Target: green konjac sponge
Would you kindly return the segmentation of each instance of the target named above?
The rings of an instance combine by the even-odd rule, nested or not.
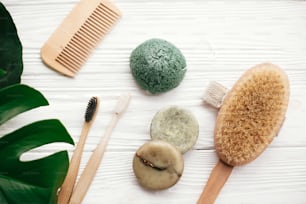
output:
[[[140,87],[148,91],[153,94],[165,92],[178,86],[184,77],[186,70],[186,62],[184,57],[179,49],[172,44],[167,41],[160,39],[151,39],[144,42],[134,49],[130,57],[130,66],[132,74]]]

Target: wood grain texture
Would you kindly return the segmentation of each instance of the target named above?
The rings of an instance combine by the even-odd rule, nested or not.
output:
[[[213,146],[213,133],[216,111],[202,103],[202,95],[210,80],[216,80],[230,88],[246,69],[263,62],[272,62],[283,68],[289,76],[291,91],[289,106],[285,123],[278,136],[260,157],[248,165],[234,169],[231,176],[216,200],[217,204],[295,203],[300,204],[306,203],[306,124],[306,35],[306,1],[229,1],[177,0],[173,1],[155,0],[117,0],[113,1],[122,12],[122,17],[118,23],[99,45],[75,79],[66,78],[47,68],[40,60],[40,48],[63,19],[78,1],[74,0],[2,0],[14,18],[24,49],[24,73],[21,81],[42,91],[51,105],[22,114],[3,125],[0,130],[0,135],[18,128],[35,120],[49,118],[59,118],[77,142],[81,130],[85,108],[90,97],[97,95],[101,100],[100,110],[86,143],[84,157],[81,163],[82,170],[111,117],[112,110],[118,96],[123,92],[131,92],[133,98],[127,111],[123,116],[109,142],[103,162],[84,201],[89,204],[104,203],[147,203],[151,204],[168,202],[177,204],[196,203],[213,167],[217,160]],[[179,105],[191,110],[199,121],[200,133],[198,141],[193,150],[185,155],[185,171],[180,182],[168,190],[157,192],[146,191],[138,185],[132,171],[132,161],[133,155],[140,145],[149,140],[149,129],[151,120],[156,112],[167,105]],[[158,96],[145,95],[137,86],[131,75],[129,68],[129,58],[131,51],[140,43],[152,37],[163,38],[175,44],[186,57],[188,71],[181,85],[174,90]],[[72,146],[57,144],[36,149],[24,155],[22,159],[31,159],[43,156],[64,148],[71,154],[73,150]]]
[[[234,167],[226,164],[220,160],[219,160],[213,169],[201,195],[198,201],[197,200],[197,204],[214,204],[220,192],[228,179],[229,178]]]

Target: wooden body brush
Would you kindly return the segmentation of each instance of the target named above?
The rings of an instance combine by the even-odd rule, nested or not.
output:
[[[220,159],[214,168],[206,185],[197,203],[202,204],[214,203],[215,199],[230,175],[234,166],[244,165],[258,157],[267,147],[278,133],[282,125],[288,105],[289,95],[289,82],[286,74],[281,69],[274,65],[266,63],[258,65],[248,70],[236,83],[232,89],[223,97],[223,102],[217,117],[214,133],[214,142],[217,154]],[[206,99],[213,98],[216,96],[210,97],[211,90],[208,90]],[[225,90],[222,87],[216,88],[220,91]],[[219,93],[217,96],[221,97],[223,95]],[[207,102],[213,104],[213,100]]]

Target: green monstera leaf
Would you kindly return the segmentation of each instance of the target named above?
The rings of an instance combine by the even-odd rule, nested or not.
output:
[[[19,39],[15,25],[9,13],[0,1],[0,88],[20,82],[20,77],[22,73],[23,69],[22,52],[22,45]]]
[[[48,101],[36,90],[24,85],[13,85],[13,86],[0,89],[0,125],[1,125],[8,120],[13,117],[21,113],[36,107],[48,105]]]
[[[57,152],[49,156],[37,160],[27,161],[21,161],[20,158],[22,154],[34,148],[47,144],[55,142],[63,142],[73,144],[73,140],[63,125],[57,119],[51,119],[32,123],[8,134],[0,138],[0,204],[44,204],[57,202],[57,191],[64,180],[69,164],[69,159],[66,151]],[[25,85],[21,85],[17,84],[0,90],[0,125],[15,116],[23,112],[42,106],[48,105],[48,103],[41,93],[34,89]]]
[[[60,151],[43,158],[29,161],[22,161],[21,156],[25,153],[33,149],[50,143],[61,142],[73,144],[73,141],[66,129],[59,120],[54,119],[50,119],[32,123],[5,135],[1,135],[1,126],[0,129],[0,204],[55,204],[57,201],[57,191],[63,182],[67,172],[69,164],[69,160],[67,151]],[[19,84],[21,75],[23,70],[22,53],[22,46],[17,34],[16,28],[10,14],[0,1],[0,126],[17,115],[35,108],[48,105],[48,102],[40,92],[28,86]]]

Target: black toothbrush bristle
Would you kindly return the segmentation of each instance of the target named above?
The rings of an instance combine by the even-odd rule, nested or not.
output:
[[[97,108],[97,105],[98,101],[97,97],[92,97],[89,101],[87,107],[85,115],[85,120],[86,122],[90,122],[92,119]]]

